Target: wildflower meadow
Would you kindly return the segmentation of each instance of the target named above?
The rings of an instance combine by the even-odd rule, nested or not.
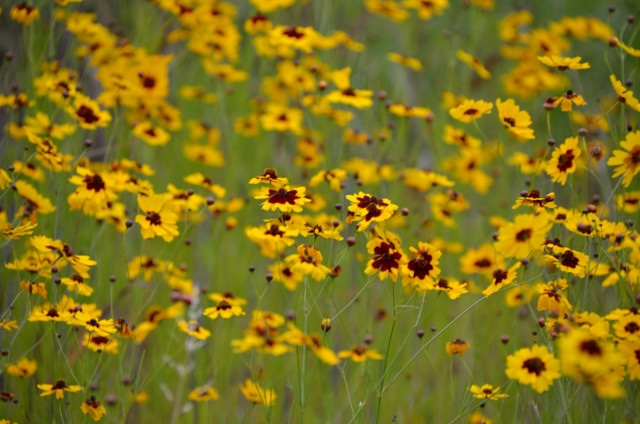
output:
[[[636,1],[376,0],[2,0],[0,8],[0,423],[637,423],[640,406],[640,221],[640,6]]]

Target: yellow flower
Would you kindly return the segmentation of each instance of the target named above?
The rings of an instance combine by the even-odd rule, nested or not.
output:
[[[266,406],[271,406],[275,403],[276,395],[274,390],[268,389],[263,388],[259,383],[252,381],[249,377],[245,381],[244,385],[240,385],[241,392],[245,398],[255,404],[260,404]]]
[[[377,350],[368,348],[369,347],[365,344],[354,345],[350,350],[345,350],[338,352],[338,358],[349,358],[353,361],[357,363],[362,363],[368,359],[375,360],[380,360],[384,358]]]
[[[617,166],[614,171],[613,178],[623,176],[622,183],[625,187],[629,186],[633,178],[640,170],[640,130],[638,131],[628,133],[624,141],[619,144],[624,150],[613,150],[613,156],[608,159],[607,165],[612,166]]]
[[[568,112],[572,111],[572,108],[574,104],[577,106],[582,106],[587,104],[582,97],[582,96],[576,93],[569,89],[567,92],[553,101],[554,107],[560,105],[563,112]]]
[[[28,377],[34,374],[37,369],[37,362],[34,360],[30,360],[26,357],[22,357],[14,364],[7,364],[7,374],[18,377]]]
[[[470,344],[466,341],[458,338],[453,341],[446,343],[446,353],[452,356],[456,354],[464,355],[470,348]]]
[[[481,100],[466,100],[460,105],[449,110],[450,115],[461,122],[468,123],[480,117],[485,114],[490,114],[494,104]]]
[[[552,226],[552,222],[550,222],[545,214],[534,215],[534,214],[517,215],[514,222],[501,227],[498,232],[498,239],[496,243],[496,251],[505,257],[514,257],[517,259],[525,258],[541,249],[548,233]]]
[[[65,391],[72,393],[77,392],[83,390],[83,387],[76,385],[67,386],[63,379],[59,379],[55,384],[37,384],[38,389],[42,390],[41,396],[47,396],[55,393],[56,399],[63,399]]]
[[[499,118],[505,128],[508,130],[510,135],[515,139],[519,141],[535,139],[534,130],[530,127],[532,124],[531,118],[528,112],[521,110],[519,106],[516,105],[513,99],[507,99],[504,103],[500,99],[496,99],[496,107],[498,110]]]
[[[640,112],[640,101],[633,96],[633,91],[628,90],[621,82],[617,80],[615,76],[610,74],[610,80],[618,96],[618,101],[626,105],[635,110]]]
[[[570,137],[565,140],[565,142],[554,150],[546,168],[545,169],[546,173],[550,176],[553,182],[557,182],[562,185],[566,184],[567,176],[575,172],[577,168],[577,160],[581,155],[581,150],[578,146],[579,141],[578,137]]]
[[[177,325],[181,330],[189,335],[198,339],[203,340],[207,339],[211,335],[210,331],[200,326],[197,321],[192,320],[188,322],[184,321],[178,321]]]
[[[547,66],[554,67],[562,71],[569,69],[576,70],[587,69],[591,68],[589,63],[580,63],[582,57],[565,57],[554,55],[549,56],[541,56],[537,57],[538,60]]]
[[[273,211],[280,211],[285,213],[290,212],[301,212],[304,204],[310,202],[311,200],[305,196],[306,188],[304,187],[291,187],[286,185],[277,189],[262,186],[258,194],[253,197],[259,199],[267,199],[261,204],[262,210]]]
[[[469,390],[475,398],[479,399],[483,399],[496,400],[505,398],[509,396],[508,394],[500,393],[500,388],[493,388],[493,386],[489,384],[485,384],[481,386],[476,385],[472,385]]]
[[[470,54],[465,52],[459,49],[456,54],[458,58],[469,66],[477,73],[480,78],[485,79],[489,79],[491,76],[491,74],[480,61],[480,60]]]
[[[506,374],[508,378],[519,381],[522,384],[531,385],[533,389],[540,393],[547,391],[552,384],[554,380],[560,377],[560,362],[548,350],[545,346],[536,345],[531,348],[523,348],[517,351],[513,354],[507,357]]]
[[[391,52],[387,54],[387,59],[393,62],[398,63],[411,69],[417,72],[418,71],[422,70],[422,63],[418,59],[397,53]]]
[[[217,400],[219,398],[219,394],[217,390],[207,385],[195,388],[189,393],[188,398],[191,400],[198,402],[213,400]]]
[[[81,410],[85,415],[89,415],[94,421],[99,422],[102,416],[106,414],[106,410],[102,404],[97,400],[93,395],[81,404]]]
[[[227,292],[223,294],[217,293],[213,293],[209,295],[209,298],[217,302],[216,306],[206,308],[202,314],[212,319],[216,319],[219,316],[225,319],[231,318],[233,316],[241,316],[246,314],[242,309],[242,305],[246,304],[246,300],[234,297],[231,293]]]
[[[25,2],[13,6],[10,12],[10,17],[15,21],[25,26],[29,25],[40,17],[39,11],[36,7],[28,6]]]
[[[144,239],[151,238],[158,236],[162,237],[164,241],[169,242],[175,237],[179,235],[177,224],[178,216],[174,213],[172,204],[173,198],[169,193],[164,195],[138,196],[138,206],[147,215],[137,215],[135,220],[141,227],[141,233]]]

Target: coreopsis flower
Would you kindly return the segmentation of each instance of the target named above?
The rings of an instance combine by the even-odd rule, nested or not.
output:
[[[456,128],[451,125],[447,124],[444,129],[444,134],[443,139],[445,143],[459,146],[460,147],[467,147],[475,149],[480,148],[482,143],[479,139],[472,136],[463,130]]]
[[[474,274],[478,273],[487,275],[491,275],[495,269],[500,269],[506,266],[503,256],[498,253],[493,243],[485,243],[476,249],[472,248],[468,249],[466,253],[460,258],[461,271],[466,274]]]
[[[538,189],[533,189],[521,192],[520,197],[516,199],[515,203],[512,209],[517,209],[522,206],[532,206],[534,213],[538,213],[546,208],[550,209],[554,209],[558,206],[555,202],[555,193],[551,192],[543,197]]]
[[[157,236],[162,237],[164,241],[169,242],[175,237],[179,235],[177,224],[178,216],[174,211],[173,204],[173,197],[169,194],[160,194],[148,196],[138,196],[138,206],[146,215],[137,215],[135,220],[141,227],[141,234],[144,239],[153,238]]]
[[[466,282],[461,282],[455,279],[451,278],[439,278],[427,289],[438,291],[442,291],[446,293],[450,300],[455,300],[463,294],[468,293],[467,284]]]
[[[368,11],[383,16],[392,20],[396,22],[401,22],[405,20],[410,15],[400,4],[395,1],[387,0],[365,0],[364,4]]]
[[[319,186],[322,182],[326,182],[332,190],[340,192],[342,189],[342,184],[347,178],[347,173],[344,169],[336,168],[335,169],[323,171],[320,171],[310,179],[309,186],[314,187]]]
[[[159,146],[167,144],[170,140],[170,136],[168,132],[161,127],[153,124],[153,123],[147,120],[138,123],[134,126],[132,131],[133,135],[134,135],[142,140],[147,144],[151,146]]]
[[[576,93],[571,90],[567,90],[563,95],[553,100],[553,104],[556,108],[560,104],[562,112],[568,112],[572,111],[573,105],[582,106],[587,104],[581,95]]]
[[[246,236],[253,242],[257,244],[260,249],[261,254],[270,258],[274,258],[279,254],[284,252],[285,248],[295,243],[295,237],[299,235],[299,231],[295,229],[277,222],[273,222],[259,227],[248,227],[245,231]]]
[[[373,104],[372,96],[374,91],[351,88],[350,81],[351,68],[347,67],[340,70],[333,71],[330,77],[339,89],[340,90],[333,91],[327,94],[324,99],[330,103],[337,103],[349,105],[359,109],[365,109],[369,107]]]
[[[522,384],[531,385],[533,389],[540,393],[547,391],[552,384],[554,380],[560,377],[560,361],[552,355],[545,346],[535,345],[531,348],[523,348],[508,356],[505,372],[508,378],[516,380]]]
[[[400,241],[397,235],[387,230],[384,234],[378,234],[367,243],[367,252],[373,256],[368,262],[364,273],[368,275],[373,275],[377,274],[380,281],[389,278],[395,282],[400,274],[401,270],[406,267],[407,259],[401,249]],[[428,274],[418,274],[424,277]]]
[[[219,395],[218,391],[209,385],[204,386],[196,387],[188,394],[188,399],[198,402],[200,402],[219,399]]]
[[[36,220],[38,213],[43,214],[48,214],[54,212],[56,208],[51,202],[51,201],[43,196],[36,190],[34,186],[23,180],[17,180],[13,186],[20,197],[26,201],[26,205],[21,207],[19,215],[21,215],[29,219],[33,224]]]
[[[31,360],[25,357],[21,357],[15,364],[6,364],[6,371],[9,375],[17,377],[28,377],[34,374],[37,369],[37,361]]]
[[[179,329],[184,332],[191,336],[200,340],[204,340],[211,336],[211,332],[201,326],[200,326],[198,322],[194,320],[188,322],[184,321],[178,321],[177,324]]]
[[[264,114],[260,116],[260,123],[263,129],[267,131],[291,132],[291,133],[299,135],[303,133],[302,129],[303,111],[297,108],[289,108],[285,106],[273,103],[269,103],[266,107]]]
[[[620,317],[613,323],[613,329],[615,334],[619,339],[630,340],[636,340],[636,342],[640,342],[640,314],[627,314]]]
[[[255,382],[249,378],[247,378],[244,384],[239,386],[244,397],[251,402],[255,404],[263,405],[268,407],[274,405],[276,398],[276,394],[274,390],[268,389],[263,388],[259,383]]]
[[[426,191],[435,187],[453,187],[455,183],[445,176],[437,173],[415,168],[405,168],[402,172],[402,179],[405,185],[413,189],[421,191]]]
[[[466,100],[460,105],[449,110],[449,113],[452,117],[461,122],[468,123],[481,117],[482,115],[491,113],[494,104],[481,100]]]
[[[578,381],[590,383],[599,397],[610,398],[624,397],[625,391],[620,385],[624,377],[623,365],[625,361],[613,343],[604,338],[597,337],[583,327],[573,328],[560,337],[558,342],[559,354],[562,366],[562,373],[569,376]]]
[[[610,36],[608,39],[610,43],[614,42],[616,46],[620,47],[620,48],[628,54],[637,58],[640,58],[640,49],[637,49],[630,46],[626,44],[621,41],[616,37],[611,38]]]
[[[257,199],[267,199],[261,204],[262,210],[273,211],[279,211],[284,213],[295,212],[301,212],[305,203],[309,203],[311,200],[305,196],[306,188],[302,186],[296,187],[287,185],[277,188],[261,187],[259,192],[253,197]]]
[[[504,103],[500,99],[496,99],[496,107],[498,111],[500,121],[514,139],[521,141],[530,140],[535,138],[534,134],[534,130],[530,127],[532,124],[531,118],[528,112],[521,110],[519,106],[516,105],[513,99],[507,99]]]
[[[572,137],[565,139],[564,143],[554,150],[546,168],[545,169],[546,173],[550,176],[553,182],[557,182],[562,185],[566,184],[567,176],[575,172],[577,168],[577,161],[580,157],[582,153],[580,148],[578,146],[579,141],[578,137]]]
[[[491,76],[491,74],[482,63],[479,59],[468,53],[461,50],[456,51],[456,57],[473,69],[480,78],[485,79],[489,79]]]
[[[470,344],[466,341],[458,338],[450,342],[446,342],[446,353],[452,356],[457,354],[464,355],[470,348]]]
[[[548,56],[538,56],[537,59],[544,64],[551,67],[556,68],[561,71],[565,71],[569,69],[575,70],[588,69],[590,68],[590,64],[585,62],[586,63],[581,63],[582,57],[565,57],[554,55]]]
[[[86,415],[90,416],[96,423],[101,420],[102,416],[106,414],[106,410],[102,404],[97,400],[95,396],[91,395],[86,401],[82,403],[81,407],[81,411]]]
[[[69,178],[69,182],[77,186],[76,190],[68,196],[68,202],[70,206],[70,210],[82,209],[85,214],[90,215],[95,215],[110,203],[114,202],[117,198],[116,191],[122,189],[126,174],[123,173],[119,174],[108,172],[95,172],[79,165],[76,169],[77,174]]]
[[[258,12],[252,16],[245,21],[244,26],[244,31],[251,35],[255,35],[261,33],[265,33],[273,28],[273,23],[265,14]],[[264,2],[257,2],[260,4]]]
[[[422,290],[426,290],[432,286],[440,273],[440,268],[438,268],[439,260],[442,254],[442,252],[429,243],[423,242],[419,242],[418,247],[409,247],[411,253],[407,259],[401,263],[401,267],[400,272],[403,278],[403,285],[409,284]]]
[[[2,319],[1,321],[0,319],[0,328],[1,328],[8,331],[12,331],[18,328],[17,322],[14,320],[6,320]]]
[[[617,94],[617,100],[635,110],[640,112],[640,101],[633,96],[633,91],[628,90],[620,81],[616,79],[615,75],[610,75],[610,80]]]
[[[398,53],[391,52],[387,54],[387,59],[392,62],[398,63],[413,70],[417,72],[422,70],[422,64],[419,59],[403,55]]]
[[[497,400],[506,398],[510,395],[504,393],[500,393],[500,387],[495,388],[489,384],[485,384],[481,386],[477,385],[472,385],[468,390],[473,394],[474,398],[480,399]]]
[[[391,165],[381,165],[376,161],[359,158],[356,157],[342,163],[340,167],[355,175],[358,180],[364,185],[373,185],[377,184],[381,181],[390,181],[395,179],[396,177],[395,171]]]
[[[55,393],[56,399],[62,399],[64,396],[64,392],[74,393],[83,390],[83,386],[75,385],[68,386],[63,379],[59,379],[53,384],[37,384],[38,389],[42,390],[41,396],[46,396],[51,395]]]
[[[92,333],[85,333],[81,344],[86,347],[95,352],[99,353],[103,352],[105,353],[114,355],[118,353],[118,341],[113,337],[100,335]]]
[[[72,277],[65,277],[61,279],[61,283],[65,285],[69,291],[73,292],[77,292],[80,296],[90,296],[93,292],[93,288],[86,284],[83,277],[77,274],[73,274]]]
[[[534,294],[532,289],[528,286],[517,286],[508,290],[505,294],[505,302],[507,306],[511,308],[515,308],[530,302]]]
[[[322,264],[323,256],[320,250],[308,244],[300,244],[297,248],[297,253],[288,256],[284,259],[291,266],[291,271],[295,273],[299,272],[305,275],[310,275],[314,280],[319,281],[323,280],[331,270],[326,266]]]
[[[623,339],[619,344],[620,352],[623,358],[626,358],[627,375],[628,375],[630,380],[635,381],[640,380],[640,342],[636,339],[632,340],[628,339]]]
[[[277,187],[283,186],[289,184],[289,180],[283,177],[279,177],[275,169],[271,168],[265,168],[264,172],[256,177],[254,177],[249,180],[249,184],[258,184],[262,183],[265,184],[273,185]]]
[[[504,268],[495,268],[490,276],[492,280],[490,285],[486,289],[482,291],[482,294],[488,297],[502,288],[512,283],[515,279],[517,275],[517,270],[521,267],[521,262],[517,262],[508,269]]]
[[[292,269],[291,265],[279,261],[269,266],[269,272],[272,274],[274,282],[275,281],[281,282],[287,290],[291,291],[295,291],[299,284],[304,281],[305,274],[302,273],[300,269]]]
[[[63,139],[67,136],[72,134],[76,131],[76,126],[71,124],[56,124],[52,123],[48,115],[41,112],[37,112],[35,117],[31,117],[29,116],[25,118],[26,127],[35,134],[49,137],[57,139]]]
[[[25,26],[29,25],[39,18],[40,16],[39,10],[35,7],[27,5],[25,1],[23,3],[15,5],[11,8],[10,15],[11,19]]]
[[[614,178],[622,176],[622,184],[626,187],[628,187],[634,177],[640,170],[640,130],[628,133],[625,139],[620,143],[620,147],[625,150],[613,150],[613,156],[608,159],[607,164],[609,166],[617,166],[614,170],[613,177]]]
[[[572,306],[563,292],[568,288],[568,285],[566,279],[559,279],[538,286],[538,290],[539,296],[537,304],[537,311],[547,311],[550,316],[562,317],[570,310]]]
[[[395,103],[388,106],[387,109],[394,115],[402,117],[410,117],[421,118],[429,120],[433,120],[433,115],[432,111],[428,108],[422,107],[415,107],[406,105],[402,103]]]
[[[108,337],[116,333],[117,330],[112,319],[102,320],[97,319],[89,313],[84,311],[81,311],[74,314],[72,318],[67,322],[71,325],[77,325],[82,326],[86,329],[93,335]]]
[[[366,361],[367,359],[376,360],[380,360],[384,358],[376,349],[369,348],[366,344],[359,344],[354,346],[348,350],[343,350],[338,352],[338,358],[348,358],[357,363],[361,363]]]
[[[76,255],[68,244],[64,243],[59,240],[54,240],[44,236],[34,236],[29,239],[31,245],[38,251],[44,253],[56,252],[65,259],[82,278],[89,278],[88,270],[98,263],[86,255]]]
[[[451,228],[455,228],[457,224],[456,220],[454,219],[455,214],[463,211],[469,208],[469,204],[463,195],[459,192],[454,190],[449,189],[444,192],[435,192],[427,197],[433,217],[438,221],[447,227]]]
[[[67,108],[67,112],[74,118],[75,118],[81,128],[92,130],[101,127],[106,127],[111,120],[111,116],[108,111],[103,111],[95,100],[90,99],[88,96],[79,93],[76,94],[71,103]]]
[[[203,315],[213,319],[220,317],[226,319],[230,318],[233,316],[241,316],[246,314],[242,309],[242,305],[247,304],[245,299],[238,298],[229,292],[224,293],[213,293],[208,296],[212,300],[217,302],[216,306],[209,307],[204,310]]]
[[[348,195],[346,197],[351,203],[348,209],[353,215],[350,222],[358,222],[357,231],[363,231],[373,222],[381,222],[389,219],[393,214],[397,210],[398,206],[392,203],[389,199],[372,196],[363,192],[359,192],[358,194]]]
[[[44,283],[35,283],[37,282],[23,280],[20,284],[20,288],[30,294],[35,295],[33,294],[40,295],[43,299],[47,299],[47,292],[46,287]]]
[[[503,226],[498,231],[498,236],[496,244],[496,249],[503,257],[514,257],[517,259],[525,258],[533,254],[542,249],[547,235],[553,224],[548,218],[546,214],[524,214],[516,216],[514,222]]]
[[[568,272],[581,278],[586,275],[587,266],[590,260],[588,255],[570,248],[558,245],[559,244],[549,244],[545,247],[545,251],[549,254],[544,255],[544,259],[549,263],[554,265],[564,272]]]
[[[339,358],[332,350],[322,344],[321,338],[316,333],[305,334],[290,321],[287,325],[288,331],[282,334],[282,339],[293,346],[300,346],[305,345],[323,362],[329,365],[335,365],[339,363]]]
[[[449,0],[432,0],[428,1],[416,0],[403,0],[403,6],[409,9],[415,9],[418,13],[418,17],[423,20],[427,20],[431,18],[435,15],[441,15],[449,6]]]

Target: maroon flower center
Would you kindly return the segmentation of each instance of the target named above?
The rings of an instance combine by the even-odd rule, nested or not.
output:
[[[568,169],[572,167],[575,156],[572,149],[570,149],[564,153],[559,156],[558,161],[557,168],[562,172],[566,172]]]
[[[153,225],[157,225],[157,226],[161,225],[161,217],[158,213],[154,212],[147,212],[146,219],[148,221]]]
[[[92,176],[86,176],[83,181],[85,184],[87,189],[90,190],[94,190],[92,191],[98,192],[105,189],[105,184],[102,178],[98,175],[94,175]]]
[[[269,194],[268,203],[281,204],[286,204],[295,205],[297,197],[297,190],[292,190],[288,191],[283,188],[277,190],[269,189]]]
[[[76,115],[80,118],[86,123],[88,124],[92,124],[98,121],[99,120],[98,116],[95,115],[92,109],[84,105],[83,105],[76,111]]]
[[[603,352],[599,344],[594,340],[588,340],[582,342],[579,347],[581,351],[582,351],[586,353],[591,356],[601,356]]]
[[[530,373],[536,374],[536,376],[540,376],[541,373],[546,370],[546,366],[544,362],[538,357],[534,357],[526,360],[523,364],[523,368],[524,368]]]
[[[516,240],[519,242],[524,242],[530,239],[532,234],[532,230],[530,229],[523,229],[516,234]]]

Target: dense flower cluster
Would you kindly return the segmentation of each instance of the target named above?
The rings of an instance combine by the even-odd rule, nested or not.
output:
[[[196,421],[205,413],[225,421],[380,421],[387,414],[400,422],[421,422],[434,415],[487,423],[495,416],[524,418],[519,405],[535,404],[548,422],[558,418],[555,407],[578,420],[609,413],[613,422],[630,422],[640,373],[640,247],[636,221],[640,205],[640,101],[633,91],[640,54],[628,27],[636,24],[634,15],[592,10],[582,16],[565,17],[483,1],[366,0],[328,6],[316,0],[157,0],[110,5],[94,0],[57,0],[44,5],[13,1],[0,10],[2,49],[0,96],[0,248],[2,252],[0,318],[2,373],[0,421]],[[470,25],[452,24],[463,15]],[[415,42],[429,39],[429,50]]]

